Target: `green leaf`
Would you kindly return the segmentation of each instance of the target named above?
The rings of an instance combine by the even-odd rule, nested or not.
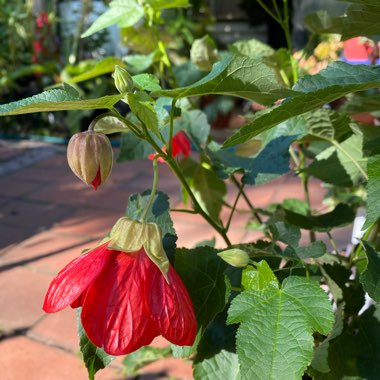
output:
[[[175,356],[188,356],[195,352],[199,342],[207,327],[217,314],[223,310],[228,300],[230,291],[225,282],[224,274],[227,264],[216,255],[217,251],[210,247],[200,247],[190,250],[183,248],[176,250],[175,263],[175,269],[180,276],[187,288],[193,303],[196,314],[198,331],[196,341],[192,347],[185,347],[173,346],[173,352]]]
[[[171,355],[171,350],[170,346],[168,347],[159,348],[148,346],[144,346],[132,353],[125,356],[122,363],[123,365],[123,372],[129,377],[138,375],[138,371],[149,364],[154,362],[160,359],[168,357]]]
[[[137,92],[135,93],[128,93],[127,96],[128,105],[130,106],[131,110],[142,123],[150,130],[157,135],[159,135],[158,122],[157,114],[155,108],[153,107],[154,101],[147,93],[143,92]]]
[[[380,154],[368,157],[367,172],[368,176],[367,191],[367,198],[368,196],[367,205],[367,214],[365,223],[362,229],[366,229],[380,217],[380,204],[379,200],[380,184]]]
[[[120,58],[114,57],[107,57],[105,58],[95,62],[97,63],[93,67],[78,75],[68,78],[67,81],[69,83],[79,83],[91,79],[113,72],[115,70],[115,66],[118,65],[124,68],[124,65]]]
[[[380,111],[380,93],[370,93],[366,94],[362,93],[360,94],[355,94],[348,98],[347,102],[342,105],[339,109],[340,112],[344,112],[350,114],[354,114],[365,113],[369,112]]]
[[[335,209],[330,212],[321,215],[315,216],[307,216],[303,215],[284,209],[284,219],[289,223],[299,227],[303,229],[316,231],[321,232],[325,232],[337,227],[342,227],[351,223],[354,219],[355,215],[352,209],[348,205],[340,203],[335,208]]]
[[[150,5],[150,6],[156,10],[166,9],[171,8],[175,8],[188,7],[190,6],[189,1],[190,0],[146,0],[144,1]]]
[[[65,84],[63,89],[58,89],[48,90],[28,98],[6,104],[0,105],[0,116],[5,116],[41,112],[70,110],[103,109],[110,108],[122,98],[122,95],[116,95],[106,96],[95,99],[81,100],[77,92],[69,85]]]
[[[249,266],[243,270],[242,279],[242,284],[245,290],[265,291],[267,288],[271,287],[278,288],[278,281],[265,259],[256,264],[256,268]]]
[[[291,97],[282,102],[281,105],[273,108],[268,112],[257,118],[251,123],[244,126],[224,143],[225,147],[232,146],[242,143],[286,120],[298,115],[320,108],[325,104],[342,97],[349,93],[379,87],[380,85],[380,66],[352,65],[342,62],[336,62],[332,63],[325,69],[314,75],[307,75],[298,80],[293,90],[298,91]]]
[[[241,378],[239,368],[238,356],[234,353],[225,350],[221,350],[213,356],[198,363],[194,365],[194,380],[218,380],[222,379],[235,380],[240,380]]]
[[[360,277],[360,281],[362,284],[364,289],[369,295],[373,299],[377,302],[380,302],[380,255],[375,249],[371,243],[362,240],[363,247],[364,246],[368,261],[367,267]]]
[[[265,57],[270,57],[274,55],[275,51],[272,47],[256,39],[246,40],[238,41],[232,44],[228,47],[231,52],[235,54],[238,54],[252,58],[259,59]]]
[[[126,63],[128,65],[128,69],[133,73],[140,73],[146,71],[155,61],[157,57],[157,51],[153,51],[152,53],[148,54],[129,54],[125,57],[123,59]],[[158,88],[154,90],[159,90]]]
[[[155,76],[151,74],[147,74],[145,73],[143,74],[139,74],[132,77],[135,85],[137,87],[141,90],[152,91],[156,91],[161,89],[161,87],[159,83],[159,79]]]
[[[366,36],[370,38],[380,34],[380,26],[378,21],[380,17],[380,5],[376,1],[368,0],[344,0],[349,3],[352,3],[347,9],[343,17],[330,17],[327,11],[320,11],[305,17],[305,23],[309,30],[317,34],[326,33],[334,33],[341,34],[343,40],[359,36]]]
[[[297,247],[299,243],[301,236],[301,232],[299,227],[286,223],[282,221],[276,221],[275,223],[270,223],[269,227],[274,239],[285,243],[292,246]]]
[[[298,257],[303,260],[305,259],[312,258],[317,258],[323,256],[327,251],[326,245],[321,241],[315,241],[309,245],[295,248],[295,252]]]
[[[145,159],[151,154],[154,153],[154,150],[150,144],[145,140],[139,138],[131,133],[123,134],[121,138],[121,143],[119,155],[117,159],[118,163],[126,161],[131,161]]]
[[[104,116],[97,121],[94,126],[94,131],[103,133],[105,134],[109,134],[121,132],[128,132],[130,131],[127,125],[118,118],[114,116]]]
[[[284,200],[282,204],[282,207],[288,210],[304,215],[308,215],[310,211],[310,208],[307,202],[294,198],[289,198],[285,200]]]
[[[116,357],[106,354],[102,348],[97,347],[90,341],[85,332],[81,323],[80,318],[80,309],[77,309],[77,314],[78,334],[80,338],[80,349],[83,355],[83,360],[87,369],[88,373],[89,380],[95,380],[95,374],[100,370],[105,368]]]
[[[114,0],[109,3],[110,8],[105,12],[97,19],[95,21],[85,33],[83,33],[81,37],[84,38],[90,36],[95,33],[112,25],[118,24],[120,28],[124,28],[132,26],[144,16],[144,8],[135,0]]]
[[[189,136],[198,146],[206,143],[208,139],[210,132],[210,126],[207,119],[205,113],[200,110],[189,110],[182,113],[180,118],[175,120],[174,127],[179,130],[185,130]]]
[[[237,335],[237,351],[239,359],[242,379],[257,380],[265,379],[270,380],[288,380],[300,379],[312,359],[314,342],[312,332],[314,331],[327,335],[331,329],[334,321],[331,305],[327,296],[318,284],[299,277],[287,277],[280,288],[269,287],[262,291],[245,290],[233,300],[229,312],[228,323],[240,323]]]
[[[251,58],[240,56],[233,56],[216,63],[209,74],[197,82],[187,87],[159,91],[152,93],[152,96],[164,96],[176,98],[214,94],[219,94],[235,96],[255,101],[264,104],[269,105],[279,98],[284,97],[294,92],[285,89],[275,70],[271,68],[261,61]]]
[[[161,229],[163,240],[163,247],[170,260],[173,258],[176,247],[177,236],[173,226],[173,222],[170,216],[169,210],[170,208],[169,199],[168,195],[162,192],[158,191],[155,196],[152,206],[149,210],[144,220],[149,223],[157,223]],[[132,194],[128,200],[128,206],[125,214],[133,219],[138,220],[141,216],[149,199],[151,190],[147,190],[141,193]]]

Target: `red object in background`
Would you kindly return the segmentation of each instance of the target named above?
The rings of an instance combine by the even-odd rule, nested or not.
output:
[[[191,299],[182,281],[171,265],[167,274],[168,284],[158,267],[151,261],[143,248],[136,252],[128,252],[109,250],[107,242],[76,258],[60,271],[50,285],[45,298],[43,309],[49,313],[60,311],[70,305],[75,308],[82,307],[81,316],[82,325],[89,339],[98,347],[102,347],[110,355],[122,355],[130,353],[151,342],[156,336],[161,335],[171,342],[178,345],[193,345],[196,334],[196,319]]]
[[[49,16],[47,12],[42,12],[36,19],[36,25],[39,30],[49,23]]]
[[[183,157],[188,157],[191,151],[191,144],[189,139],[186,134],[182,131],[179,131],[178,133],[173,136],[172,143],[172,154],[174,158],[182,153]],[[152,160],[156,157],[157,153],[153,153],[148,156],[148,158]],[[158,162],[162,163],[166,162],[161,158],[162,157],[158,158]],[[165,152],[166,152],[166,146],[161,149]]]
[[[365,41],[360,37],[356,37],[348,40],[344,42],[344,57],[346,61],[354,63],[370,63],[373,53],[374,49],[369,41]]]

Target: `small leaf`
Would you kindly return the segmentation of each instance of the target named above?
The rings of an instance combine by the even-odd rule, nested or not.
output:
[[[109,134],[121,132],[128,132],[130,131],[127,125],[118,118],[114,116],[105,116],[100,119],[95,123],[94,127],[94,131],[99,132],[106,134]]]
[[[374,249],[373,245],[365,241],[361,241],[365,249],[368,261],[367,266],[365,270],[361,275],[360,280],[362,284],[364,289],[369,295],[372,298],[377,302],[380,302],[380,254]]]
[[[157,51],[153,51],[152,53],[148,54],[129,54],[125,57],[123,59],[126,63],[128,66],[129,71],[133,73],[140,73],[145,71],[154,63],[158,56]],[[157,91],[160,88],[156,88]]]
[[[380,204],[379,200],[380,186],[380,154],[368,157],[367,172],[369,178],[367,185],[367,198],[368,196],[367,205],[367,214],[365,223],[362,229],[366,229],[380,217]]]
[[[175,268],[185,284],[188,290],[193,303],[196,314],[198,331],[196,341],[192,347],[186,347],[172,346],[173,350],[174,356],[181,357],[188,356],[195,352],[199,342],[207,327],[217,314],[223,310],[227,302],[229,295],[229,290],[226,286],[224,272],[227,266],[217,255],[217,251],[210,247],[200,247],[190,250],[183,248],[176,250]]]
[[[228,323],[240,323],[237,335],[237,349],[240,365],[242,380],[279,380],[277,379],[288,380],[300,379],[312,359],[314,342],[312,332],[316,331],[322,334],[328,334],[332,327],[334,320],[331,305],[327,296],[318,284],[299,277],[287,277],[280,288],[269,287],[262,291],[245,290],[233,300],[229,310]],[[286,360],[283,359],[286,353]]]
[[[191,110],[182,112],[181,117],[175,120],[174,127],[179,130],[185,130],[190,137],[198,146],[206,143],[210,132],[210,126],[207,119],[205,113],[199,110]]]
[[[144,8],[135,0],[114,0],[109,3],[110,8],[99,17],[95,21],[85,33],[83,33],[81,37],[84,38],[90,36],[95,33],[112,25],[118,24],[120,28],[125,28],[134,25],[138,21],[144,16]]]
[[[321,241],[315,241],[309,245],[301,247],[297,247],[295,250],[296,255],[302,260],[310,258],[317,258],[323,256],[327,251],[326,245]]]
[[[224,143],[224,147],[234,146],[249,140],[261,133],[290,118],[322,107],[324,104],[329,103],[349,93],[379,87],[380,85],[380,66],[352,65],[337,61],[332,63],[325,69],[314,75],[306,75],[299,80],[294,87],[295,93],[289,98],[282,102],[280,106],[275,107],[257,118],[251,123],[244,126]]]
[[[168,347],[159,348],[148,346],[143,346],[138,350],[130,354],[126,355],[123,361],[123,372],[128,376],[134,376],[138,375],[138,371],[149,364],[154,362],[160,359],[168,357],[171,355],[171,350],[170,346]]]
[[[301,232],[299,227],[280,221],[275,221],[277,222],[271,223],[269,227],[273,235],[273,239],[280,241],[292,246],[297,247],[299,243],[301,236]]]
[[[58,89],[48,90],[28,98],[6,104],[0,105],[0,116],[4,116],[42,112],[55,111],[70,110],[103,109],[110,108],[122,98],[122,95],[116,95],[106,96],[95,99],[81,100],[75,89],[66,84],[63,89]]]
[[[77,309],[78,334],[80,338],[80,349],[83,355],[83,360],[87,369],[88,373],[89,380],[95,380],[95,374],[100,370],[105,368],[116,357],[106,354],[103,349],[95,346],[88,338],[84,330],[80,320],[80,309]]]
[[[221,94],[235,96],[256,101],[263,104],[269,105],[279,98],[292,94],[292,91],[285,89],[283,84],[276,71],[257,59],[240,56],[233,57],[228,57],[222,61],[216,63],[209,74],[197,82],[187,87],[169,90],[163,90],[152,93],[152,96],[165,96],[175,98],[206,95],[211,94]]]
[[[242,284],[245,290],[263,291],[270,287],[278,288],[278,281],[265,259],[256,264],[256,269],[250,266],[243,270],[242,279]]]
[[[159,79],[155,76],[151,74],[147,74],[146,73],[142,74],[139,74],[132,77],[135,85],[141,90],[152,91],[156,91],[161,89],[161,87],[159,83]]]
[[[121,139],[121,143],[119,155],[117,159],[118,163],[125,161],[129,161],[145,159],[151,154],[154,153],[154,150],[148,142],[144,140],[139,138],[131,133],[123,134]]]

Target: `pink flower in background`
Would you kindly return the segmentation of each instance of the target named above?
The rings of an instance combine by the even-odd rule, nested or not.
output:
[[[39,14],[39,15],[36,19],[36,25],[39,30],[49,23],[49,16],[47,12],[43,12]]]

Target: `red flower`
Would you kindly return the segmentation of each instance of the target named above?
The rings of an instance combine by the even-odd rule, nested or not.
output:
[[[172,141],[172,153],[173,157],[175,157],[181,154],[185,157],[188,157],[191,151],[191,144],[187,136],[183,131],[180,131],[174,135]],[[157,153],[153,153],[148,156],[149,159],[153,160]],[[161,157],[157,161],[162,163],[165,162]],[[166,152],[166,148],[164,146],[163,151]]]
[[[33,49],[36,54],[40,54],[41,53],[43,49],[43,45],[42,45],[41,41],[36,40],[38,41],[33,41]]]
[[[82,306],[81,319],[82,323],[88,337],[96,346],[104,348],[105,352],[112,355],[121,355],[130,353],[151,342],[156,336],[161,335],[171,342],[178,345],[193,345],[196,334],[196,320],[191,300],[183,283],[171,265],[167,273],[168,283],[160,270],[150,259],[143,248],[138,251],[129,253],[108,249],[109,240],[107,242],[78,257],[61,270],[51,284],[46,295],[43,308],[48,313],[60,311],[70,305],[75,308]]]
[[[38,29],[40,29],[42,28],[49,23],[49,16],[47,12],[42,12],[36,19],[36,24]]]

